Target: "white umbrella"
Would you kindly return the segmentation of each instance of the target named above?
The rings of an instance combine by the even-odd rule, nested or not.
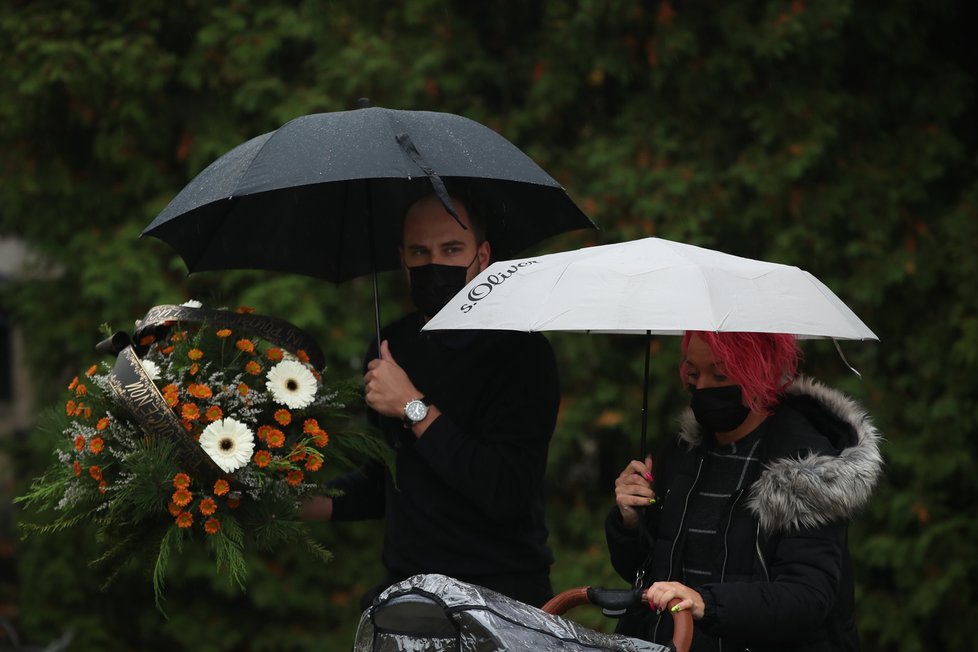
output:
[[[644,239],[494,263],[476,277],[424,326],[424,330],[482,329],[528,331],[564,331],[678,335],[688,330],[707,331],[790,333],[800,338],[826,338],[856,340],[878,340],[877,336],[822,282],[798,267],[740,257],[713,250],[657,238]],[[646,346],[646,383],[648,379],[648,350]]]
[[[682,334],[685,330],[790,333],[802,338],[879,339],[825,284],[798,267],[739,257],[713,250],[657,238],[645,239],[494,263],[474,279],[425,325],[424,330],[455,329],[482,329],[532,331],[574,331],[627,333]]]

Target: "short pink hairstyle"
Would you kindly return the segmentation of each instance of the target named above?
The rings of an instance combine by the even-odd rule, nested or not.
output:
[[[717,365],[723,368],[725,374],[740,387],[748,407],[754,412],[769,414],[785,390],[795,378],[801,355],[796,339],[793,335],[777,333],[686,331],[682,344],[682,352],[685,357],[690,339],[694,334],[700,337],[712,351]],[[684,383],[688,383],[685,364],[680,364],[680,375]]]

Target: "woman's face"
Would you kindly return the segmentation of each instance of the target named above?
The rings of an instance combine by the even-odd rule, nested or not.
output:
[[[735,384],[715,362],[714,355],[707,343],[697,335],[692,335],[688,343],[686,356],[683,363],[686,378],[689,385],[698,389],[730,386]]]

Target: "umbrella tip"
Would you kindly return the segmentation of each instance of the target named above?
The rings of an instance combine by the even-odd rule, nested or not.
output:
[[[370,108],[371,104],[370,98],[362,97],[357,100],[357,104],[358,108]]]

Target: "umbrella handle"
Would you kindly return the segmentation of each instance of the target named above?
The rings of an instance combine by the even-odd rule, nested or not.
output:
[[[555,596],[541,608],[545,612],[559,617],[572,608],[587,604],[594,604],[600,607],[617,610],[642,605],[642,591],[637,589],[625,589],[621,590],[603,589],[585,586],[569,589]],[[673,620],[673,633],[672,644],[676,652],[689,652],[693,636],[693,624],[691,610],[672,612],[671,608],[680,602],[680,598],[675,598],[668,603],[668,608]]]

